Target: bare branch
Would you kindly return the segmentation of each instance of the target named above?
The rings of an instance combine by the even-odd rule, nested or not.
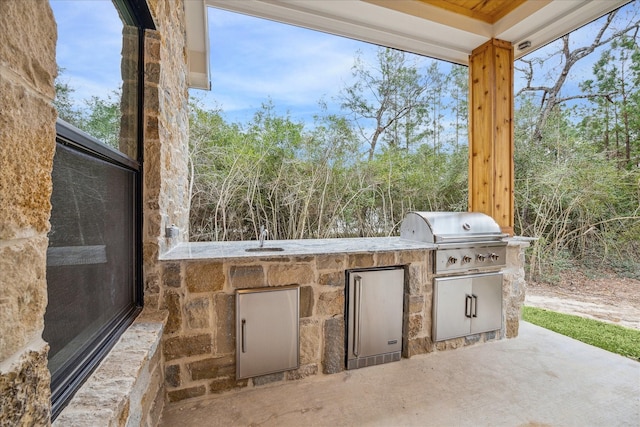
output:
[[[640,20],[634,18],[630,23],[606,36],[607,31],[613,27],[617,14],[617,10],[610,13],[602,23],[589,45],[584,46],[571,50],[570,43],[570,33],[561,38],[561,47],[556,53],[562,56],[561,67],[555,76],[549,78],[554,82],[553,86],[533,86],[534,68],[534,63],[544,64],[544,60],[537,58],[519,60],[518,62],[526,66],[515,68],[523,73],[527,84],[517,92],[516,96],[529,92],[542,92],[540,112],[536,125],[534,138],[538,140],[542,139],[542,132],[553,108],[569,100],[602,96],[601,94],[581,95],[566,97],[559,96],[572,68],[576,63],[592,53],[598,48],[605,45],[631,31],[637,33],[640,26]]]

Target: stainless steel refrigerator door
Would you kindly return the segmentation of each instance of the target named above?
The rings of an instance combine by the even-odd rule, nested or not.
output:
[[[348,360],[369,358],[373,356],[391,353],[397,353],[397,361],[402,347],[402,331],[404,288],[404,269],[400,268],[363,271],[351,271],[348,276],[349,282],[349,295],[347,343],[348,347],[347,356]],[[385,363],[392,360],[381,360],[377,363],[375,358],[366,362],[366,365]],[[348,361],[348,368],[361,367],[352,365]]]
[[[299,287],[294,285],[289,287],[266,288],[238,290],[236,297],[236,375],[238,379],[252,377],[287,370],[299,368]]]

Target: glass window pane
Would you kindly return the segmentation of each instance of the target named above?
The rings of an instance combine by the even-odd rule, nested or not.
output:
[[[137,134],[137,108],[138,100],[137,87],[138,65],[138,28],[125,24],[113,3],[109,1],[53,0],[51,4],[58,26],[58,39],[56,56],[59,72],[56,82],[56,97],[54,103],[61,119],[87,133],[106,145],[122,152],[133,159],[137,158],[136,138]]]

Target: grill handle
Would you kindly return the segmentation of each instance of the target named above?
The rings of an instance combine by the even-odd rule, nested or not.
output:
[[[473,306],[472,300],[472,296],[467,294],[465,300],[465,317],[470,318],[472,317],[472,304]]]
[[[509,237],[509,235],[504,233],[468,233],[464,234],[446,234],[434,235],[434,243],[488,243],[486,242],[494,243],[501,242],[505,238]]]

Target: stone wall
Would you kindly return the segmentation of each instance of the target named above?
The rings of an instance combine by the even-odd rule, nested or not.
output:
[[[0,425],[47,425],[50,417],[50,379],[47,363],[48,345],[41,339],[47,299],[46,276],[46,251],[48,244],[52,165],[55,146],[55,127],[56,113],[52,105],[57,68],[55,60],[56,26],[48,2],[35,0],[0,1],[0,273],[0,397]]]
[[[164,298],[160,284],[165,276],[171,278],[171,271],[165,272],[159,261],[159,256],[180,242],[188,240],[189,213],[188,174],[188,102],[185,21],[183,0],[147,0],[157,29],[145,31],[144,88],[144,106],[143,129],[144,134],[143,159],[143,279],[145,310],[168,310],[173,300],[171,296]],[[163,356],[159,350],[158,354],[160,365],[159,371],[161,399],[155,407],[156,412],[161,410],[165,402]],[[172,226],[179,227],[179,236],[171,238],[166,237],[166,229]],[[171,320],[164,328],[172,328]]]
[[[336,373],[344,369],[344,341],[345,269],[349,268],[405,264],[404,254],[389,252],[295,257],[256,258],[251,260],[163,262],[162,301],[169,311],[169,318],[164,336],[165,382],[169,402],[215,394],[226,390],[284,380],[297,380],[311,375]],[[235,289],[241,289],[285,285],[300,285],[300,366],[297,370],[237,381],[235,369]],[[414,256],[418,261],[409,264],[409,272],[426,269],[424,252]],[[415,313],[407,314],[411,318],[424,318],[424,307],[414,303]],[[412,287],[407,286],[409,300],[417,296],[409,294],[420,291],[422,286],[417,284]]]
[[[146,307],[163,308],[159,303],[160,295],[160,282],[163,272],[158,262],[158,256],[179,242],[188,240],[189,208],[188,179],[188,103],[185,26],[183,1],[170,0],[148,0],[149,5],[157,27],[157,31],[145,31],[144,137],[143,242],[144,294]],[[178,238],[166,238],[165,229],[174,224],[180,231]]]
[[[0,155],[0,292],[0,425],[48,425],[50,417],[50,376],[47,367],[48,347],[41,337],[47,300],[46,277],[46,251],[48,244],[52,167],[55,144],[54,80],[57,70],[55,59],[57,27],[48,2],[39,0],[10,0],[0,2]],[[188,125],[184,18],[183,1],[149,0],[150,7],[157,24],[157,31],[147,31],[145,106],[144,199],[144,259],[146,292],[151,308],[158,308],[159,281],[162,272],[157,263],[158,255],[174,244],[186,238],[188,231],[187,155]],[[172,224],[178,226],[182,233],[173,242],[164,238],[164,228]],[[163,383],[162,369],[156,369],[149,386],[153,394],[153,383]],[[133,155],[136,146],[130,144],[122,149]],[[141,403],[141,415],[152,410]],[[160,366],[162,353],[158,352],[155,361]],[[123,56],[124,74],[127,58]],[[154,393],[163,396],[158,387]]]
[[[122,93],[120,101],[120,121],[119,150],[134,159],[138,159],[138,112],[139,102],[138,98],[139,80],[139,67],[142,66],[139,62],[139,30],[137,26],[124,25],[122,31],[121,69],[122,89]]]
[[[507,266],[504,270],[503,299],[504,303],[504,310],[503,322],[505,326],[505,332],[506,338],[517,338],[521,316],[521,309],[524,304],[526,290],[525,269],[525,250],[530,244],[531,239],[523,238],[510,239],[507,249]]]

